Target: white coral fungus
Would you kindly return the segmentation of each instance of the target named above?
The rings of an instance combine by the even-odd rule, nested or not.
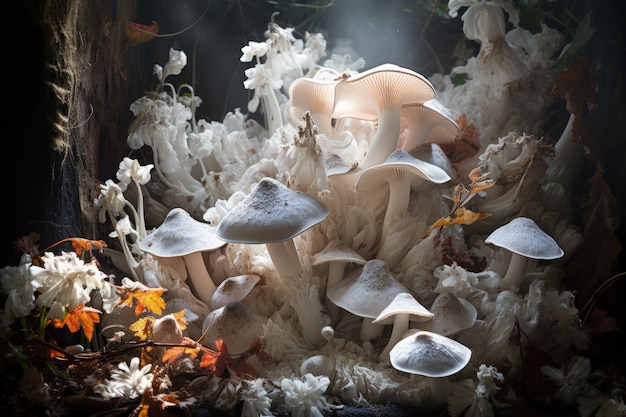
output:
[[[285,396],[284,403],[284,408],[291,412],[293,417],[322,417],[324,411],[328,409],[329,405],[324,397],[324,393],[331,382],[327,377],[323,376],[316,377],[309,373],[304,375],[301,379],[282,378],[280,385]]]
[[[95,386],[93,391],[108,399],[117,398],[134,399],[142,395],[145,390],[151,386],[154,375],[150,373],[151,365],[149,364],[139,369],[140,361],[138,357],[133,357],[129,364],[122,362],[118,364],[119,370],[114,370],[111,375],[111,379],[106,380],[102,383]]]

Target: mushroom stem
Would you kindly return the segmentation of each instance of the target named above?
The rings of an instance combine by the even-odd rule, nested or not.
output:
[[[389,355],[390,350],[394,347],[397,342],[401,340],[403,336],[409,328],[409,314],[396,314],[394,317],[394,321],[391,335],[389,340],[386,346],[380,354],[379,353],[378,360],[381,362],[390,360]]]
[[[270,136],[283,124],[282,119],[281,112],[278,100],[275,91],[270,87],[268,86],[264,89],[261,100],[262,101],[265,113],[266,126],[269,132]]]
[[[525,273],[529,258],[513,252],[506,274],[502,280],[501,285],[503,289],[511,290],[515,288],[518,289],[522,283]]]
[[[384,162],[387,158],[397,147],[400,130],[401,116],[401,105],[400,104],[388,109],[383,109],[379,112],[378,123],[378,128],[366,155],[361,165],[362,169],[366,169]]]
[[[401,179],[395,180],[389,182],[389,199],[383,222],[381,237],[380,248],[378,254],[386,253],[383,251],[389,231],[391,220],[395,215],[408,209],[410,197],[410,187],[411,183],[409,175],[403,175]]]
[[[208,306],[211,302],[211,298],[216,289],[216,286],[209,273],[204,262],[201,252],[193,252],[183,257],[190,278],[198,298],[204,302]]]
[[[432,407],[439,407],[442,405],[446,404],[446,400],[449,395],[450,397],[450,385],[448,377],[429,377],[430,389],[431,393],[429,402]]]
[[[326,285],[326,289],[340,282],[344,274],[346,262],[339,262],[335,261],[328,264],[328,275]],[[333,320],[337,317],[339,312],[339,308],[326,296],[326,292],[324,289],[324,304],[329,315]]]
[[[375,339],[381,335],[384,328],[384,326],[376,323],[371,322],[375,319],[367,317],[364,317],[362,323],[359,337],[361,342],[369,341]]]
[[[293,239],[289,239],[282,242],[276,242],[266,243],[266,247],[279,276],[283,279],[287,279],[291,277],[299,275],[302,271],[302,267],[297,255]]]

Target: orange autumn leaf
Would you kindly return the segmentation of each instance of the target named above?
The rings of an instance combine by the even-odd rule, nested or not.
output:
[[[85,335],[88,341],[92,340],[95,324],[100,322],[100,311],[90,307],[87,307],[81,304],[68,313],[64,320],[54,319],[53,324],[55,328],[62,328],[66,325],[73,334],[82,328]]]
[[[100,250],[103,248],[107,247],[107,245],[104,241],[100,240],[91,240],[83,238],[73,237],[65,238],[54,243],[44,250],[44,252],[58,245],[66,242],[70,242],[74,250],[78,256],[81,256],[84,251]]]
[[[187,321],[185,317],[186,311],[185,309],[182,310],[176,313],[172,313],[177,323],[181,330],[185,330],[187,327]]]
[[[161,297],[166,289],[160,288],[149,288],[142,285],[137,285],[132,288],[122,288],[118,293],[121,299],[119,305],[125,305],[131,307],[135,304],[135,315],[138,316],[147,311],[155,314],[160,315],[165,307],[165,300]]]
[[[452,225],[457,224],[461,224],[468,225],[488,217],[492,214],[481,212],[477,213],[463,207],[457,207],[451,215],[444,218],[438,220],[430,227],[425,236],[431,233],[434,229],[438,228]]]
[[[134,46],[152,39],[157,35],[159,30],[159,26],[156,21],[152,21],[152,25],[145,25],[137,23],[132,22],[128,22],[127,35],[131,45]]]

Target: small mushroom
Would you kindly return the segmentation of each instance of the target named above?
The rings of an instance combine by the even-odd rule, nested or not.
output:
[[[400,130],[401,112],[402,105],[411,104],[421,104],[435,97],[435,91],[432,85],[424,76],[408,69],[391,64],[384,64],[342,80],[335,86],[335,100],[332,118],[353,117],[369,120],[378,119],[378,129],[372,141],[369,149],[362,163],[364,169],[371,167],[383,162],[397,147]]]
[[[434,314],[431,320],[417,325],[420,329],[429,331],[446,336],[452,336],[464,330],[473,326],[477,318],[477,309],[468,301],[458,297],[454,294],[449,292],[445,292],[438,295],[430,308],[430,312]]]
[[[183,332],[175,316],[170,313],[156,319],[152,326],[152,332],[153,340],[158,343],[173,344],[181,344],[183,341]]]
[[[225,306],[211,312],[205,319],[203,325],[203,333],[205,333],[202,343],[212,349],[216,349],[215,341],[222,338],[230,356],[237,356],[246,352],[250,347],[254,340],[260,338],[265,319],[253,313],[243,303],[235,301],[227,304]]]
[[[371,323],[393,300],[397,294],[409,291],[393,277],[385,260],[371,259],[363,266],[355,269],[337,284],[327,288],[327,296],[334,304],[350,313],[363,318],[359,337],[362,342],[374,339],[382,333],[384,325]]]
[[[233,301],[242,301],[252,290],[260,280],[260,276],[253,274],[246,274],[227,278],[218,285],[216,290],[212,296],[210,306],[211,310],[215,310],[220,308]]]
[[[210,225],[196,220],[188,212],[181,208],[173,208],[167,215],[162,224],[139,243],[139,248],[143,251],[160,258],[182,257],[185,262],[186,268],[198,298],[208,305],[216,287],[207,269],[202,256],[202,252],[215,250],[225,245],[226,241],[218,239]]]
[[[518,217],[493,231],[485,240],[485,242],[505,249],[511,252],[512,256],[506,273],[501,283],[502,288],[515,291],[521,286],[526,270],[528,259],[547,260],[559,259],[564,253],[555,240],[541,229],[532,219],[524,217]]]
[[[364,170],[361,175],[356,186],[357,191],[363,192],[374,189],[382,184],[387,183],[389,187],[389,197],[382,227],[382,233],[379,254],[384,253],[384,246],[389,225],[393,216],[408,209],[412,181],[416,176],[423,180],[438,184],[448,182],[451,178],[445,171],[437,166],[415,158],[405,151],[401,150],[395,150],[383,163]]]
[[[248,196],[225,216],[218,225],[216,233],[219,238],[228,242],[252,244],[265,244],[269,254],[275,266],[279,276],[284,279],[301,274],[302,268],[293,240],[297,236],[325,219],[329,213],[329,209],[314,198],[306,194],[291,189],[274,179],[267,177],[262,179]]]
[[[392,301],[377,317],[372,323],[377,324],[393,324],[392,332],[389,340],[386,346],[378,357],[379,361],[389,360],[389,352],[397,342],[401,340],[403,336],[409,328],[409,321],[418,321],[416,322],[428,321],[435,315],[427,309],[421,304],[409,293],[402,292],[396,295]]]
[[[406,137],[399,143],[398,148],[410,152],[416,147],[425,143],[428,141],[440,144],[447,144],[452,143],[459,133],[460,129],[449,110],[442,105],[437,99],[432,99],[420,105],[414,104],[403,106],[401,114],[408,124]]]
[[[430,401],[436,406],[443,404],[450,391],[448,377],[462,370],[469,362],[472,352],[468,347],[448,337],[427,331],[418,331],[400,340],[391,350],[389,355],[392,366],[401,371],[430,377],[431,391]]]
[[[334,239],[328,243],[322,251],[314,255],[311,262],[312,267],[327,263],[328,265],[328,273],[325,288],[320,289],[325,299],[325,304],[330,316],[334,318],[337,316],[336,306],[327,300],[325,289],[338,283],[343,277],[345,269],[348,263],[352,263],[362,265],[368,261],[353,250],[343,241],[339,239]]]

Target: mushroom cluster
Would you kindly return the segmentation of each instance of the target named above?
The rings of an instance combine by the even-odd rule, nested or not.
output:
[[[153,189],[167,189],[165,205],[180,203],[138,245],[140,256],[152,255],[159,263],[170,257],[182,258],[194,294],[208,307],[202,325],[209,348],[220,338],[233,355],[241,355],[258,338],[272,359],[256,371],[269,383],[242,384],[241,392],[262,386],[265,393],[282,386],[289,391],[304,381],[351,404],[392,403],[412,406],[443,406],[456,391],[448,385],[474,376],[481,366],[507,370],[505,378],[517,378],[523,361],[511,338],[524,333],[517,345],[530,341],[552,354],[555,362],[565,363],[565,353],[573,344],[584,345],[572,294],[552,287],[547,263],[564,255],[557,238],[553,239],[539,203],[541,170],[550,151],[533,136],[515,132],[483,144],[480,150],[452,160],[450,149],[459,146],[461,127],[452,115],[471,111],[452,102],[450,92],[442,97],[429,79],[409,69],[386,63],[360,72],[353,68],[332,66],[337,60],[321,62],[320,37],[307,34],[306,43],[296,42],[293,33],[272,22],[266,43],[251,42],[243,51],[242,62],[257,61],[247,72],[246,88],[256,91],[248,111],[262,110],[267,120],[263,127],[237,111],[220,123],[197,123],[194,146],[203,152],[192,164],[180,154],[175,169],[165,170],[160,150],[153,154],[160,160]],[[475,229],[468,218],[453,217],[460,189],[472,197],[465,213],[480,212],[496,220]],[[481,188],[467,190],[464,179],[470,165],[473,177],[497,176],[492,194]],[[488,14],[466,13],[466,28],[470,19],[503,19],[494,1]],[[488,37],[474,21],[476,36],[485,46],[500,42],[502,32]],[[522,201],[515,199],[521,187],[538,191]],[[210,277],[218,258],[222,279],[218,283]],[[169,185],[179,175],[179,184],[195,184],[192,191]],[[144,132],[154,128],[148,119],[142,119]],[[523,74],[510,73],[513,82],[532,68],[523,68]],[[430,228],[442,218],[444,226]],[[498,21],[486,28],[500,28]]]

